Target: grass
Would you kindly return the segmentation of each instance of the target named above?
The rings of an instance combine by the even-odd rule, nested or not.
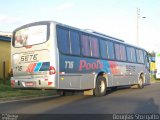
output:
[[[7,91],[12,91],[12,88],[10,86],[10,81],[8,80],[7,79],[6,84],[4,84],[2,79],[0,79],[0,92]]]
[[[151,82],[160,82],[160,79],[156,79],[156,76],[155,75],[151,75]]]
[[[10,80],[7,80],[5,85],[3,84],[3,80],[0,79],[0,100],[6,100],[13,99],[17,99],[29,97],[29,98],[32,97],[48,96],[51,96],[57,93],[56,92],[55,90],[24,90],[16,89],[12,89],[10,85]]]

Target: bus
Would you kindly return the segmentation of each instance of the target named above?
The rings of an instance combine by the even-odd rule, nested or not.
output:
[[[156,79],[160,79],[160,53],[158,51],[155,55],[155,59],[156,73]]]
[[[13,76],[11,79],[11,85],[13,88],[26,89],[55,89],[59,94],[64,95],[68,91],[84,91],[84,94],[99,96],[105,96],[107,88],[115,88],[118,86],[126,86],[135,85],[139,88],[143,88],[144,85],[150,83],[149,66],[149,61],[147,52],[143,49],[126,43],[122,40],[94,31],[84,30],[53,21],[39,21],[41,22],[36,22],[25,25],[18,28],[13,31],[13,37],[11,43],[11,56],[12,62]]]

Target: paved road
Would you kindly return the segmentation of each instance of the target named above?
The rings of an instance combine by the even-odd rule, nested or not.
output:
[[[79,95],[60,97],[52,97],[43,99],[33,100],[28,100],[18,101],[14,102],[0,103],[0,113],[31,114],[43,114],[41,113],[48,114],[69,114],[84,114],[106,114],[125,113],[129,113],[127,114],[134,113],[160,113],[160,83],[157,83],[146,86],[142,89],[133,89],[129,88],[121,89],[108,93],[108,95],[101,97],[87,96]]]

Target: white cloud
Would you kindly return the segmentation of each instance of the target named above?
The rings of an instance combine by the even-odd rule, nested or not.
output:
[[[15,17],[9,16],[5,14],[0,14],[0,24],[9,24],[16,23],[20,21],[20,19]]]
[[[0,14],[0,31],[7,31],[12,32],[13,30],[21,25],[22,25],[22,22],[23,24],[25,20],[22,19],[17,17],[10,16],[6,14]]]
[[[136,21],[134,24],[134,21],[127,22],[127,21],[126,17],[122,15],[123,16],[116,16],[112,15],[114,16],[102,15],[98,15],[94,16],[95,15],[91,16],[90,15],[91,20],[88,20],[84,18],[85,20],[82,19],[82,23],[79,23],[78,26],[79,27],[83,29],[84,28],[88,29],[92,29],[98,32],[104,33],[104,34],[115,37],[121,39],[125,40],[127,43],[136,44],[136,28],[135,30],[136,26]]]
[[[74,7],[74,3],[66,3],[62,4],[58,6],[57,6],[56,10],[60,12],[63,12],[70,9]]]

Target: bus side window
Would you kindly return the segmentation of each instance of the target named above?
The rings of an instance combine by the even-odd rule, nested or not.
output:
[[[150,69],[150,65],[149,61],[148,54],[145,50],[144,52],[145,64],[146,67],[149,71]]]
[[[131,48],[132,61],[133,62],[137,62],[136,59],[136,55],[135,48]]]
[[[115,57],[114,56],[114,51],[113,42],[102,40],[100,40],[100,45],[101,53],[101,57],[104,59],[112,59],[112,61]]]
[[[87,56],[91,56],[90,45],[89,36],[85,35],[81,35],[81,45],[82,49],[81,47],[82,51],[82,55]]]
[[[72,31],[70,31],[70,35],[71,47],[71,54],[76,55],[80,55],[80,45],[79,36],[78,32]]]
[[[107,48],[106,41],[102,40],[100,40],[100,48],[101,56],[103,59],[107,59],[108,58],[107,54],[108,50]]]
[[[115,50],[116,56],[116,58],[117,60],[126,61],[126,49],[124,45],[120,44],[115,44],[115,48],[116,52]]]
[[[140,63],[144,63],[144,58],[143,51],[138,49],[136,49],[137,62]]]
[[[136,57],[135,48],[129,47],[127,47],[127,60],[130,62],[134,62],[135,64],[136,60]]]
[[[108,59],[112,59],[112,61],[115,57],[114,52],[114,47],[113,42],[107,41],[106,40],[107,45]]]
[[[99,57],[99,44],[98,39],[94,37],[90,37],[91,47],[91,56],[94,57]]]
[[[116,58],[117,60],[121,60],[120,49],[120,45],[119,44],[115,44],[115,48]]]
[[[126,49],[124,45],[120,45],[121,58],[122,61],[126,61]]]
[[[127,60],[130,62],[132,62],[132,56],[131,51],[131,47],[127,47]]]
[[[70,44],[69,39],[69,31],[65,29],[59,28],[58,27],[57,32],[58,44],[59,48],[62,53],[66,53],[69,54],[70,52],[70,46],[69,42]]]

